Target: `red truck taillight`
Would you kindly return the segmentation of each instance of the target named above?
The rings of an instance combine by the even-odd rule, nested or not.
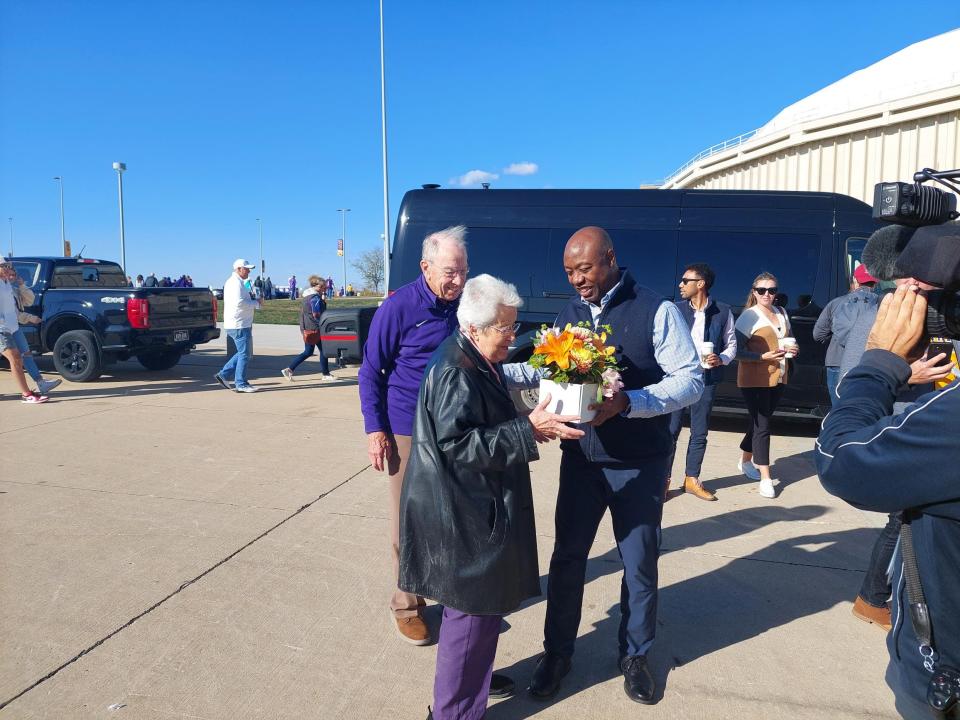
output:
[[[218,316],[218,301],[216,296],[212,294],[212,321],[214,325],[216,325]]]
[[[149,329],[149,303],[147,298],[128,298],[126,308],[127,316],[130,326],[135,329]]]

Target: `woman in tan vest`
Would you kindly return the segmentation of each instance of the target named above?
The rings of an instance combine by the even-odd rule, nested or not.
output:
[[[763,497],[775,498],[776,492],[770,473],[769,445],[770,441],[770,422],[788,378],[787,358],[796,357],[798,349],[791,335],[790,325],[786,312],[773,304],[778,291],[777,280],[771,273],[762,272],[754,281],[743,312],[736,322],[738,373],[737,381],[745,400],[751,421],[740,447],[743,452],[737,468],[749,478],[759,481],[759,492]]]

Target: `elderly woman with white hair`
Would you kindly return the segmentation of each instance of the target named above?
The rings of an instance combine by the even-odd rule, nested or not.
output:
[[[437,658],[432,719],[476,719],[484,715],[502,616],[540,592],[534,513],[528,463],[539,458],[537,441],[578,438],[584,433],[563,423],[579,419],[546,412],[547,397],[528,417],[519,417],[510,396],[502,365],[516,331],[517,308],[522,304],[514,286],[488,275],[481,275],[466,282],[458,311],[459,330],[440,345],[428,364],[421,387],[414,422],[411,454],[403,484],[400,514],[400,588],[444,605]]]

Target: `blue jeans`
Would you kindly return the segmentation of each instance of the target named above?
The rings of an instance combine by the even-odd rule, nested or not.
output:
[[[686,456],[685,474],[690,477],[699,478],[707,445],[708,425],[717,385],[705,385],[700,400],[687,408],[671,413],[670,424],[670,431],[673,438],[673,447],[667,469],[668,476],[672,470],[677,441],[680,431],[684,414],[689,412],[690,420],[690,436]]]
[[[220,376],[227,380],[234,379],[236,386],[241,387],[247,385],[246,370],[249,359],[252,354],[252,328],[228,329],[227,334],[234,341],[237,351],[226,363],[220,371]]]
[[[304,343],[304,351],[290,364],[289,369],[293,372],[300,364],[313,355],[315,347],[319,352],[319,362],[322,375],[330,375],[328,360],[322,348],[322,344],[312,345],[314,344]]]
[[[18,329],[17,331],[11,334],[13,340],[22,357],[24,368],[33,380],[39,384],[43,379],[38,367],[31,353],[28,342],[22,330]]]
[[[840,368],[836,366],[826,366],[826,378],[828,390],[830,397],[831,405],[835,405],[838,399],[836,390],[840,380]]]
[[[881,531],[876,541],[871,555],[870,562],[858,595],[871,606],[879,608],[885,607],[891,593],[891,582],[887,574],[888,569],[896,547],[900,532],[902,521],[899,513],[891,513],[888,517],[888,521],[886,525]]]
[[[592,464],[578,451],[563,451],[555,516],[556,538],[549,571],[544,648],[565,657],[572,656],[580,622],[587,560],[600,522],[609,506],[618,549],[624,566],[620,601],[621,621],[618,636],[620,654],[646,656],[655,638],[658,589],[658,562],[661,530],[663,487],[667,456],[652,459],[641,468]]]

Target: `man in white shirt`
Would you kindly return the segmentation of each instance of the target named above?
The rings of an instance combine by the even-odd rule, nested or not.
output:
[[[693,341],[701,355],[704,380],[703,392],[698,402],[672,414],[670,428],[674,441],[674,454],[684,412],[690,415],[690,439],[688,445],[683,490],[703,500],[716,501],[716,495],[702,486],[699,477],[707,443],[708,425],[717,385],[722,380],[723,368],[735,358],[737,350],[734,319],[730,307],[708,297],[716,275],[707,264],[698,263],[686,266],[679,285],[681,299],[676,303],[690,328]],[[708,352],[703,352],[705,343],[711,343],[707,346]],[[668,468],[672,468],[673,460],[672,454]]]
[[[223,327],[236,346],[236,351],[222,368],[214,377],[224,388],[230,389],[229,381],[233,379],[235,392],[252,393],[258,389],[249,384],[246,377],[246,369],[248,361],[252,354],[252,328],[254,312],[262,304],[256,298],[248,279],[251,271],[255,265],[239,257],[233,264],[233,274],[224,282],[223,296],[224,316]]]

